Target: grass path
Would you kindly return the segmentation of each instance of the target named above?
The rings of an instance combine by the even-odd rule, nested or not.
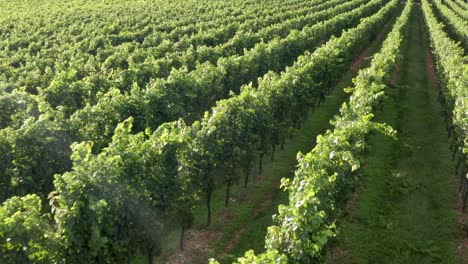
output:
[[[440,105],[437,100],[437,87],[428,68],[430,68],[428,40],[425,31],[422,11],[419,5],[415,5],[411,18],[407,41],[403,47],[403,59],[399,73],[399,79],[395,87],[389,87],[384,108],[376,113],[377,120],[388,123],[398,130],[398,140],[393,140],[382,135],[371,135],[370,146],[366,154],[366,164],[362,170],[362,184],[356,198],[352,200],[348,215],[342,224],[342,233],[328,263],[458,263],[456,255],[456,224],[457,212],[454,208],[456,201],[456,190],[453,179],[453,168]]]

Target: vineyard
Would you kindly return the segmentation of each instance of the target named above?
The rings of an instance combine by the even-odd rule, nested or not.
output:
[[[326,263],[468,263],[468,109],[468,3],[463,0],[240,0],[214,1],[106,0],[38,0],[0,0],[0,263]]]

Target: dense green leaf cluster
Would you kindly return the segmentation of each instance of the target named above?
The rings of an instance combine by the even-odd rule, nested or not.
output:
[[[459,46],[456,42],[449,38],[444,30],[443,24],[439,23],[433,12],[431,5],[427,1],[423,1],[422,6],[426,23],[428,29],[431,42],[432,52],[435,56],[439,78],[442,83],[442,90],[445,100],[445,104],[447,109],[446,113],[446,120],[453,125],[453,130],[459,142],[458,146],[462,149],[464,153],[468,155],[468,88],[468,68],[464,64],[464,49]]]
[[[465,49],[468,49],[468,20],[465,18],[460,16],[448,7],[440,0],[434,0],[433,2],[436,11],[439,15],[440,19],[447,25],[449,29],[457,38],[457,40],[461,41],[462,45]],[[466,10],[464,13],[467,14]]]
[[[454,0],[454,1],[457,5],[463,9],[468,10],[468,3],[466,1],[462,0]]]
[[[372,1],[366,5],[362,5],[364,1],[355,0],[321,12],[317,13],[311,21],[319,21],[330,17],[334,18],[304,28],[300,31],[293,30],[286,38],[278,38],[266,43],[259,43],[252,49],[239,56],[222,57],[217,60],[216,66],[210,62],[198,65],[192,72],[187,67],[172,71],[167,78],[153,80],[145,89],[135,85],[128,94],[121,94],[118,90],[112,89],[102,97],[96,105],[89,105],[73,114],[70,118],[71,126],[75,132],[79,130],[80,140],[92,140],[98,149],[108,144],[110,138],[116,125],[132,115],[135,119],[135,127],[138,132],[147,127],[154,129],[164,122],[170,122],[183,117],[189,124],[202,116],[203,112],[212,107],[217,100],[228,97],[230,92],[239,93],[241,85],[256,82],[258,77],[263,75],[269,71],[279,72],[307,50],[311,50],[323,43],[332,35],[340,34],[342,29],[356,25],[361,17],[371,14],[385,1]]]
[[[3,203],[0,209],[0,241],[1,239],[0,254],[2,263],[9,263],[13,264],[20,263],[52,263],[56,258],[55,252],[58,247],[54,233],[49,229],[50,215],[41,213],[42,203],[40,198],[33,194],[22,197],[14,197]]]
[[[95,10],[88,10],[88,6],[83,7],[90,13],[82,13],[74,5],[60,7],[52,1],[47,1],[44,5],[51,9],[50,17],[43,14],[27,19],[17,12],[7,15],[8,19],[21,21],[24,30],[18,30],[18,24],[5,23],[0,26],[0,34],[6,38],[0,42],[3,72],[0,78],[0,109],[2,113],[0,120],[2,149],[0,171],[1,202],[13,195],[36,193],[44,198],[52,189],[53,174],[66,172],[71,166],[69,145],[74,141],[94,140],[94,149],[101,150],[110,140],[118,121],[122,121],[131,116],[138,120],[148,120],[164,110],[171,101],[184,94],[194,94],[185,89],[195,79],[200,92],[205,91],[204,95],[209,95],[210,89],[202,89],[209,84],[221,86],[221,81],[216,80],[219,70],[211,64],[197,72],[190,74],[183,70],[176,72],[163,88],[153,89],[151,94],[158,98],[162,93],[167,102],[160,100],[149,108],[143,89],[139,89],[137,83],[126,88],[131,95],[124,95],[121,90],[114,88],[103,96],[97,90],[108,91],[109,83],[105,73],[117,76],[124,70],[118,67],[118,63],[110,63],[111,58],[119,57],[151,74],[157,74],[162,70],[145,63],[146,58],[167,57],[171,46],[178,47],[174,52],[183,52],[194,45],[175,41],[165,33],[179,35],[181,42],[201,34],[206,35],[203,22],[197,24],[199,29],[182,33],[180,27],[172,27],[172,23],[181,24],[172,20],[165,20],[147,13],[155,10],[142,3],[129,6],[127,1],[116,1],[112,7],[100,2],[92,4]],[[237,17],[219,14],[247,7],[247,3],[237,2],[230,8],[221,8],[214,13],[227,20],[218,27],[222,28],[235,18],[243,23],[238,34],[245,30],[258,30],[267,25],[280,27],[283,22],[303,17],[308,12],[329,6],[321,1],[313,1],[307,5],[302,1],[291,1],[291,5],[281,5],[277,2],[270,3],[264,9],[255,4]],[[127,42],[113,45],[108,40],[128,32],[141,32],[145,39],[142,43],[134,40],[139,38],[135,35]],[[23,81],[29,79],[36,81],[46,75],[42,70],[49,68],[52,83],[34,84],[29,88]],[[104,42],[93,52],[88,52],[78,47],[91,39]],[[102,103],[87,108],[68,119],[69,114],[82,107],[88,97],[97,102],[102,97]],[[27,41],[28,45],[17,49],[9,49],[9,43],[18,39]],[[149,125],[141,122],[135,122],[134,131],[143,131]],[[78,27],[76,38],[71,38],[67,27]],[[210,3],[206,8],[207,13],[225,3]],[[114,25],[109,20],[118,15],[122,15],[119,23]],[[53,95],[62,103],[52,104],[47,95]],[[145,43],[156,36],[161,43]],[[39,50],[33,57],[31,47],[36,45]],[[136,22],[132,14],[146,17]],[[209,108],[204,104],[200,104],[200,113]],[[11,62],[17,58],[22,62],[16,66]],[[128,13],[122,14],[120,8],[127,8]],[[202,12],[201,18],[213,16]],[[30,90],[37,87],[46,93]],[[156,120],[157,124],[151,127],[155,130],[161,122]],[[38,29],[40,34],[27,34]],[[79,24],[84,20],[95,24]],[[194,14],[184,19],[194,20]],[[320,20],[329,15],[321,13]],[[37,29],[42,23],[49,26]],[[240,42],[236,48],[241,48],[244,43]],[[188,9],[183,5],[175,9]],[[40,76],[27,76],[38,72]],[[135,79],[145,79],[137,74]],[[207,96],[212,100],[216,100],[215,96]],[[47,42],[43,41],[45,36],[49,36]],[[51,62],[49,66],[40,65]],[[199,104],[201,99],[194,103]]]
[[[161,249],[161,239],[168,228],[176,224],[189,227],[192,220],[190,212],[196,199],[196,189],[183,166],[189,152],[190,135],[188,130],[182,122],[164,125],[150,135],[143,132],[135,135],[131,134],[132,118],[117,127],[112,144],[97,156],[91,153],[91,142],[84,142],[73,146],[73,170],[62,175],[57,175],[54,182],[55,190],[51,195],[51,204],[56,225],[56,231],[66,249],[61,253],[67,261],[89,263],[98,260],[108,262],[121,262],[123,258],[138,251],[158,254]]]
[[[27,119],[17,130],[9,127],[0,131],[0,200],[3,201],[8,198],[15,195],[25,195],[31,193],[35,193],[45,199],[52,188],[52,176],[57,173],[63,173],[71,168],[70,156],[71,152],[70,148],[71,142],[70,137],[66,128],[58,126],[45,115],[43,115],[36,120],[32,117]]]
[[[96,105],[89,105],[76,112],[68,120],[64,111],[54,110],[38,96],[32,95],[30,100],[37,99],[39,112],[43,112],[40,118],[24,123],[20,127],[13,130],[9,128],[1,130],[9,135],[8,140],[4,142],[4,149],[10,150],[0,154],[6,161],[0,169],[6,197],[34,192],[45,196],[52,188],[52,175],[69,170],[71,163],[69,159],[70,152],[68,148],[72,142],[93,141],[93,152],[98,152],[110,142],[115,128],[119,123],[130,117],[134,118],[132,132],[140,132],[148,128],[154,130],[165,121],[175,121],[182,115],[190,124],[219,99],[227,97],[230,91],[239,92],[241,85],[252,81],[269,70],[280,71],[306,50],[315,48],[327,40],[332,34],[340,34],[342,29],[358,24],[360,19],[373,13],[384,4],[385,0],[375,0],[365,4],[360,0],[354,0],[325,11],[317,12],[314,21],[334,17],[318,24],[305,26],[301,31],[292,31],[285,39],[277,38],[267,43],[261,43],[242,55],[219,58],[217,67],[210,63],[201,64],[194,71],[180,70],[173,71],[167,79],[157,79],[144,89],[134,83],[125,95],[115,88],[110,89],[106,94],[101,94]],[[43,135],[48,135],[47,140],[48,144],[36,144],[34,155],[30,152],[27,157],[23,157],[24,152],[15,151],[29,145],[34,141],[44,142]],[[44,132],[31,134],[29,138],[23,138],[23,131],[33,131],[30,126],[41,126]],[[308,100],[315,100],[322,97],[325,90],[317,90]],[[66,77],[61,82],[65,85],[73,84],[72,77]],[[275,146],[282,138],[275,132],[272,141]],[[42,183],[35,186],[33,178],[40,178]],[[77,86],[77,93],[84,94],[83,87]],[[42,164],[43,170],[35,170],[38,164]],[[26,116],[36,112],[30,111],[20,116]],[[41,153],[51,153],[48,157],[41,156]],[[300,108],[307,106],[303,103],[295,107]],[[323,78],[319,70],[317,78]],[[61,148],[53,152],[55,145]],[[296,123],[300,116],[296,113]],[[263,143],[262,150],[268,143]],[[246,153],[245,158],[251,155]]]
[[[224,14],[230,10],[221,9],[213,11],[208,4],[207,11],[213,12],[217,19],[214,20],[211,13],[201,13],[198,18],[200,20],[206,16],[213,20],[190,22],[198,17],[187,17],[181,20],[188,24],[193,30],[181,32],[181,27],[172,27],[176,23],[173,18],[159,21],[161,10],[155,11],[153,5],[140,3],[130,6],[121,3],[104,10],[98,3],[92,5],[97,9],[84,13],[52,5],[50,16],[41,15],[18,19],[18,23],[10,25],[12,15],[5,11],[5,17],[10,18],[0,29],[1,40],[0,44],[1,72],[0,83],[17,89],[39,94],[53,107],[65,112],[67,116],[88,103],[92,105],[96,103],[96,93],[105,93],[111,86],[123,92],[130,90],[132,82],[136,82],[143,87],[150,79],[170,71],[172,66],[176,67],[184,61],[195,63],[199,56],[206,57],[210,55],[206,50],[209,45],[220,45],[233,38],[235,32],[241,36],[246,32],[255,32],[268,26],[281,25],[283,21],[303,16],[321,7],[314,6],[324,1],[315,1],[307,5],[303,2],[295,4],[280,6],[275,2],[261,9],[260,4],[247,8],[241,0],[239,6],[233,5],[235,12],[231,17]],[[193,42],[193,39],[207,38],[211,34],[215,35],[214,40]],[[240,42],[233,47],[241,50],[249,43]],[[125,42],[112,43],[113,38],[128,38]],[[23,41],[25,45],[17,47],[10,42]],[[158,23],[165,23],[171,25],[170,29],[166,29]],[[200,49],[201,56],[190,54]],[[118,8],[125,8],[126,13],[122,15]],[[204,28],[205,23],[213,24],[211,28]],[[118,15],[119,22],[112,21]],[[222,32],[213,34],[219,28]],[[65,12],[66,17],[57,11]],[[242,10],[245,14],[236,14]],[[162,30],[169,30],[169,35]],[[221,3],[211,5],[216,7]]]
[[[458,16],[466,21],[468,20],[468,14],[467,10],[455,2],[456,1],[450,0],[444,0],[443,3],[447,4],[456,14]]]

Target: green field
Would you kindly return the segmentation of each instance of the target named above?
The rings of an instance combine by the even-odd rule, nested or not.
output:
[[[0,0],[0,263],[366,263],[465,263],[468,259],[468,218],[464,210],[468,199],[468,24],[468,4],[462,0],[282,0],[237,1],[83,0]]]

